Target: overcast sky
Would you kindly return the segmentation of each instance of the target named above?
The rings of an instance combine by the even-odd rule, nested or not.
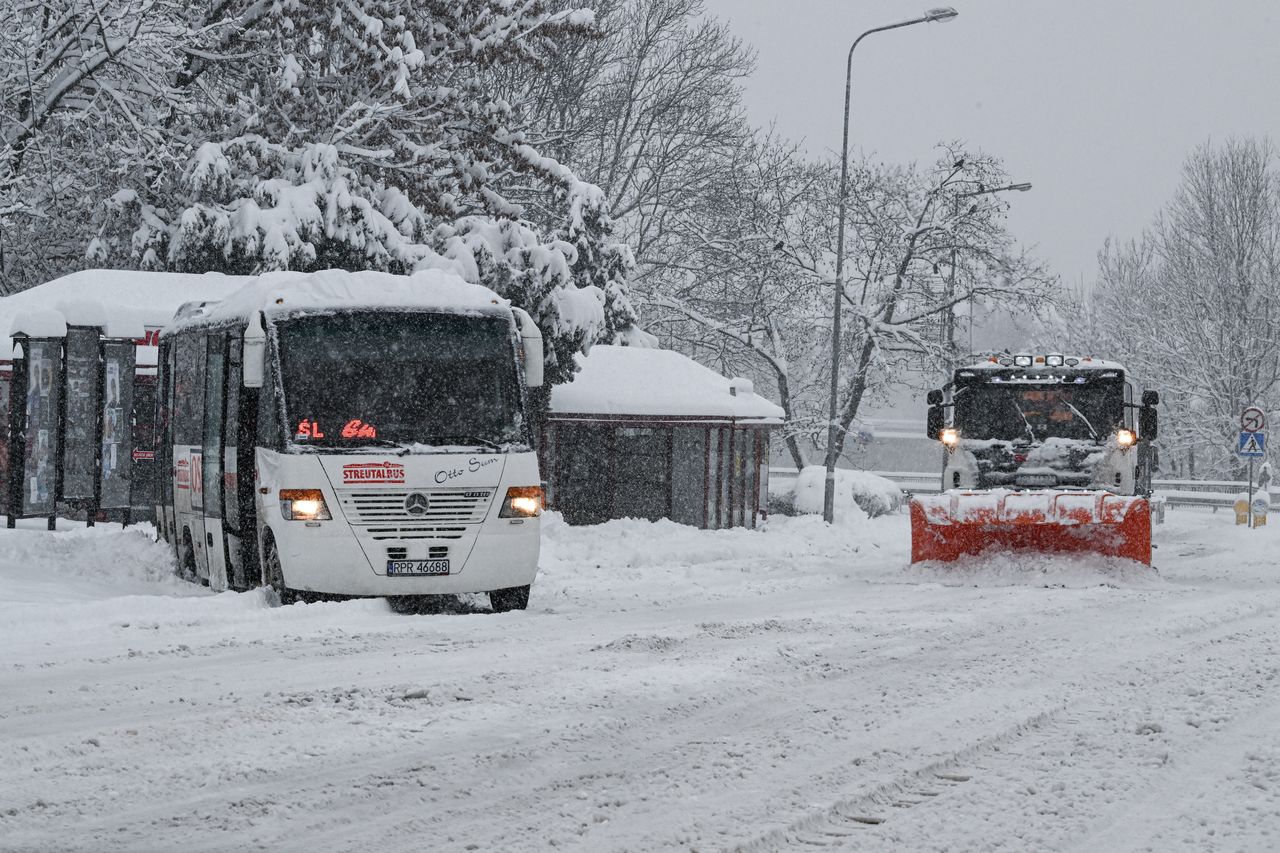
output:
[[[1238,134],[1280,139],[1280,4],[1273,0],[1059,0],[953,0],[960,17],[946,23],[921,25],[869,36],[854,55],[851,144],[889,161],[929,160],[939,139],[962,139],[1004,159],[1014,180],[1034,183],[1032,192],[1009,195],[1011,228],[1022,241],[1035,246],[1068,283],[1093,279],[1096,253],[1109,233],[1126,238],[1140,232],[1175,190],[1184,156],[1197,144]],[[868,28],[917,16],[939,2],[892,0],[706,0],[709,10],[758,51],[758,70],[746,86],[747,106],[756,125],[774,121],[786,136],[805,139],[811,150],[839,151],[845,55],[854,38]]]

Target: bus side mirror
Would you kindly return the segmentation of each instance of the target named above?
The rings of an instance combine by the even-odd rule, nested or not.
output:
[[[1146,403],[1146,394],[1144,394],[1144,406],[1141,408],[1139,418],[1139,429],[1141,437],[1146,440],[1156,439],[1158,435],[1158,413],[1153,404]],[[1145,392],[1148,394],[1153,394],[1156,392]]]
[[[542,387],[544,380],[544,358],[542,334],[531,316],[523,310],[513,306],[512,310],[520,332],[523,356],[522,360],[526,387],[531,388]]]
[[[927,403],[931,406],[940,406],[943,402],[943,391],[936,389],[928,392],[927,397]]]
[[[264,383],[265,366],[266,334],[262,325],[260,312],[254,311],[243,334],[243,386],[247,388],[261,388]]]
[[[927,414],[927,428],[926,426],[927,437],[933,440],[938,440],[939,436],[944,425],[944,411],[941,405],[934,404],[929,407]],[[930,397],[935,393],[941,394],[939,392],[931,392]]]
[[[1153,390],[1148,390],[1143,392],[1142,399],[1142,405],[1145,407],[1151,407],[1159,405],[1160,398],[1158,392]]]

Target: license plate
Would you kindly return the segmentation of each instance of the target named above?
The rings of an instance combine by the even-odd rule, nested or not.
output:
[[[450,571],[450,561],[446,559],[433,559],[429,560],[387,560],[386,571],[387,576],[396,575],[448,575]]]

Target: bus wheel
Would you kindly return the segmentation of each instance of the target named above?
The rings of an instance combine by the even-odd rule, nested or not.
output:
[[[530,585],[494,590],[489,593],[491,607],[494,612],[506,612],[514,610],[523,610],[527,608],[530,592]]]
[[[281,605],[289,605],[295,603],[298,599],[297,593],[284,585],[283,573],[277,547],[273,537],[267,536],[264,544],[263,571],[264,585],[273,590]]]

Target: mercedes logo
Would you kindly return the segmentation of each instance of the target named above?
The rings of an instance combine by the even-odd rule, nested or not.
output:
[[[404,506],[407,513],[414,515],[423,515],[427,513],[429,505],[427,496],[421,493],[415,492],[409,494],[405,500]]]

